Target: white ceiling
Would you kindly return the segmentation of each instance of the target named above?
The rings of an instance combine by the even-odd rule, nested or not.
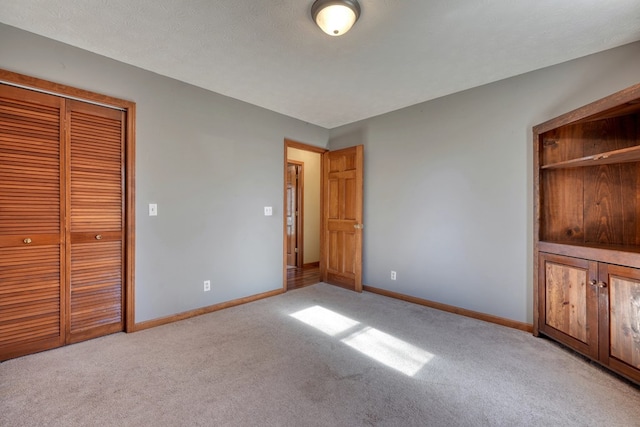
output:
[[[332,128],[473,87],[640,40],[640,0],[360,0],[362,15],[351,31],[342,37],[330,37],[317,28],[310,17],[311,0],[0,0],[0,22],[57,40],[327,128]]]

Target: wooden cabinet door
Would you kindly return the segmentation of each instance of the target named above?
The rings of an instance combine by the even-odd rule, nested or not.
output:
[[[60,98],[0,84],[0,360],[56,347],[64,343],[64,317],[60,309],[64,302],[64,272],[61,266],[64,261],[64,201],[61,191],[62,186],[63,152],[61,145],[63,102]]]
[[[74,342],[123,330],[124,326],[123,312],[124,300],[123,278],[124,238],[124,178],[123,174],[124,120],[124,112],[117,110],[76,101],[67,101],[67,119],[70,144],[68,149],[70,162],[68,194],[70,221],[67,239],[72,244],[68,245],[69,301],[67,312],[69,320],[67,326],[67,343]]]
[[[598,358],[598,289],[595,285],[597,281],[598,266],[596,262],[581,259],[549,254],[540,254],[539,277],[540,283],[538,287],[540,331],[570,346],[586,355]]]
[[[640,381],[640,269],[619,266],[602,263],[599,266],[599,280],[598,284],[600,312],[600,362],[636,381]]]
[[[321,264],[323,281],[359,292],[363,291],[361,274],[362,266],[362,222],[363,182],[363,145],[324,153],[324,165],[323,182],[324,186],[323,207],[323,260]]]

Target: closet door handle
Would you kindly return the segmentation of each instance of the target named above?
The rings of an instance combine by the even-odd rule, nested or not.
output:
[[[30,238],[26,238],[22,241],[26,244],[28,244],[32,243],[32,239]]]
[[[102,235],[100,234],[96,235],[95,238],[96,240],[100,240],[102,239]]]

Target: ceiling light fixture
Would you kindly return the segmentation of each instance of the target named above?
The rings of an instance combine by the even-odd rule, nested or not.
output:
[[[326,33],[332,36],[339,36],[344,34],[350,30],[359,17],[361,11],[360,6],[357,0],[316,0],[313,4],[311,10],[312,17],[318,26]]]

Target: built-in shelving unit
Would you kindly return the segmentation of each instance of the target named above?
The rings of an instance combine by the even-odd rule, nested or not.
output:
[[[640,384],[640,330],[636,327],[640,322],[640,88],[639,84],[539,125],[533,128],[534,154],[535,256],[534,335],[545,335],[566,345]]]

